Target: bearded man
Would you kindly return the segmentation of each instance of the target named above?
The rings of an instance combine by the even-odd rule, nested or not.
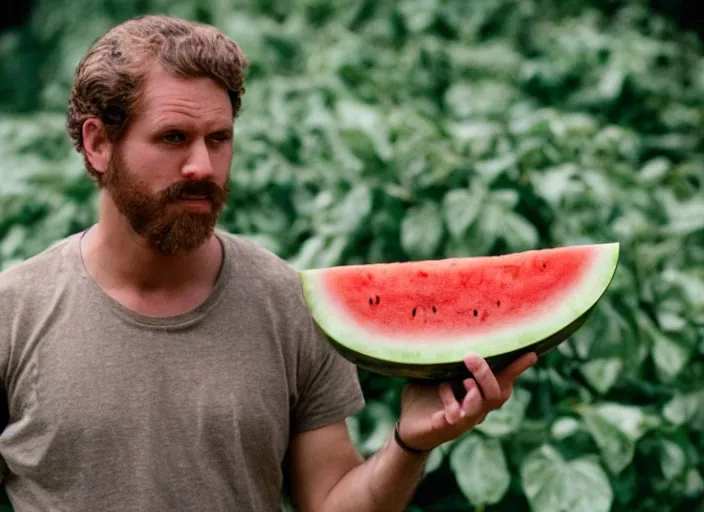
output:
[[[474,376],[463,383],[467,393],[458,401],[451,386],[406,386],[396,432],[376,454],[364,461],[351,441],[344,420],[365,406],[355,367],[332,350],[314,324],[304,301],[296,272],[278,257],[239,237],[214,229],[227,198],[229,171],[233,156],[233,126],[241,105],[247,59],[239,46],[213,27],[164,16],[145,16],[122,23],[99,40],[79,63],[68,103],[68,130],[77,150],[83,154],[87,171],[101,191],[98,223],[0,274],[0,377],[7,404],[7,421],[0,436],[4,485],[16,511],[126,512],[167,511],[271,511],[280,509],[282,489],[287,489],[297,509],[311,511],[401,511],[407,505],[421,477],[429,450],[466,432],[509,398],[515,378],[537,359],[532,353],[495,376],[482,358],[468,356],[465,363]]]

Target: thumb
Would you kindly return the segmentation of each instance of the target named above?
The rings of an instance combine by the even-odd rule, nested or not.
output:
[[[525,371],[536,363],[538,359],[536,352],[531,352],[522,355],[511,363],[497,374],[497,379],[502,389],[503,388],[510,386],[512,386],[516,379]]]

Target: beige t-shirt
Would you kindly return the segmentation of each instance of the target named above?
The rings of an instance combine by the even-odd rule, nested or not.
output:
[[[279,511],[288,443],[295,434],[343,419],[365,406],[355,367],[330,349],[313,322],[304,303],[297,274],[281,259],[244,239],[219,232],[224,248],[224,265],[212,294],[199,308],[187,314],[159,319],[135,314],[106,295],[86,272],[79,251],[79,234],[70,237],[39,255],[0,274],[0,381],[7,394],[10,422],[0,435],[0,453],[7,492],[17,512],[41,512]]]

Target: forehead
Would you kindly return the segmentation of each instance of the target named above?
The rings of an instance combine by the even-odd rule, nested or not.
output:
[[[155,64],[151,67],[146,76],[146,82],[139,102],[135,121],[148,124],[153,126],[166,123],[185,123],[196,124],[221,129],[232,125],[232,105],[226,89],[212,79],[204,77],[190,78],[176,77],[170,74],[160,66]]]

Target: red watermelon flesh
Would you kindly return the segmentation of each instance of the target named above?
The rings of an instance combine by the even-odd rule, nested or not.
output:
[[[469,329],[478,334],[512,322],[519,322],[557,303],[579,282],[578,278],[593,262],[592,254],[596,249],[589,247],[539,251],[525,255],[512,254],[496,258],[487,257],[408,263],[401,266],[391,264],[369,265],[362,272],[358,267],[339,267],[324,274],[322,281],[355,321],[382,335],[400,332],[406,333],[405,339],[427,340],[431,336],[435,338],[463,333]]]
[[[432,373],[434,365],[456,364],[470,351],[488,357],[500,357],[550,340],[551,347],[565,339],[584,319],[606,290],[614,275],[619,253],[619,244],[596,244],[529,251],[501,256],[462,258],[427,261],[341,266],[300,272],[305,297],[313,317],[335,347],[347,357],[360,365],[380,369],[389,374],[413,367],[413,373]]]

